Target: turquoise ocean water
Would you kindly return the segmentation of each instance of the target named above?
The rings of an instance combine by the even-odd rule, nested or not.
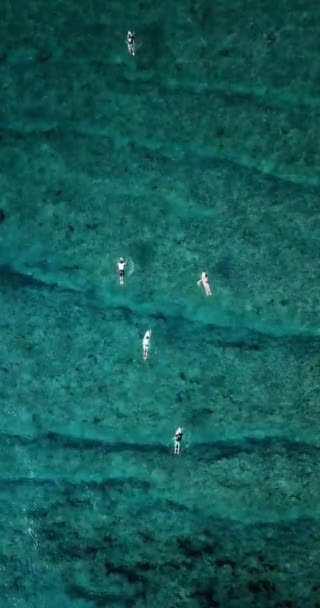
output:
[[[320,133],[319,8],[317,2],[185,1],[180,3],[129,2],[12,0],[2,4],[0,24],[0,380],[0,608],[316,608],[320,606],[319,434],[319,137]],[[184,429],[181,456],[173,456],[173,434],[179,425]],[[148,361],[142,359],[142,337],[149,327],[153,331]],[[129,57],[125,43],[128,28],[136,32],[136,56]],[[197,282],[204,270],[208,273],[213,295],[207,298]],[[116,261],[122,256],[128,260],[124,285],[120,287]]]

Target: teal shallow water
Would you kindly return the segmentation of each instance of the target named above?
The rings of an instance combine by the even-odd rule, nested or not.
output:
[[[148,6],[144,3],[88,2],[84,11],[77,3],[45,4],[35,1],[24,6],[14,1],[6,5],[0,27],[1,109],[0,318],[0,525],[0,608],[151,608],[158,605],[168,608],[317,608],[319,604],[319,383],[318,379],[319,321],[318,257],[319,247],[319,123],[317,5],[279,2],[263,7],[240,2]],[[124,41],[127,29],[134,26],[137,34],[137,56],[128,58]],[[179,459],[172,454],[172,435],[179,424],[184,428],[183,451]],[[123,288],[118,285],[116,263],[120,254],[131,259]],[[207,299],[196,283],[203,269],[208,271],[214,295]],[[149,326],[153,333],[149,360],[142,361],[141,339]]]

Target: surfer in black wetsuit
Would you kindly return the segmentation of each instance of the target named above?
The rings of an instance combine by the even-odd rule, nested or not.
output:
[[[135,55],[135,36],[134,32],[128,31],[127,36],[126,42],[129,54],[133,56]]]

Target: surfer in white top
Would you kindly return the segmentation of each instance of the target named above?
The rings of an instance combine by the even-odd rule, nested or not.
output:
[[[117,264],[119,272],[120,283],[121,285],[124,283],[125,267],[128,261],[124,262],[124,259],[121,257],[118,262]]]
[[[203,287],[207,296],[211,296],[212,294],[209,283],[208,279],[208,275],[206,272],[202,272],[201,277],[202,278],[198,281],[197,282],[198,285],[202,284]]]
[[[145,334],[142,342],[143,348],[143,359],[146,360],[148,356],[149,348],[150,346],[151,330],[147,330]]]

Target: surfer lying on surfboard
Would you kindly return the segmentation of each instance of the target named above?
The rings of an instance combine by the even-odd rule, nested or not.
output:
[[[208,279],[208,275],[206,272],[202,272],[201,277],[202,278],[198,281],[197,282],[198,285],[202,284],[203,287],[207,296],[211,296],[212,295]]]
[[[117,264],[118,266],[120,282],[121,286],[124,283],[125,267],[128,261],[124,262],[124,259],[121,257],[118,262]]]
[[[149,348],[150,346],[151,330],[147,330],[145,334],[142,342],[143,348],[143,359],[146,360],[148,356]]]
[[[128,31],[126,41],[127,46],[129,54],[133,56],[135,56],[135,36],[134,32]]]
[[[175,455],[179,455],[180,453],[181,445],[183,434],[182,428],[180,427],[178,427],[173,438],[174,444],[174,453]]]

